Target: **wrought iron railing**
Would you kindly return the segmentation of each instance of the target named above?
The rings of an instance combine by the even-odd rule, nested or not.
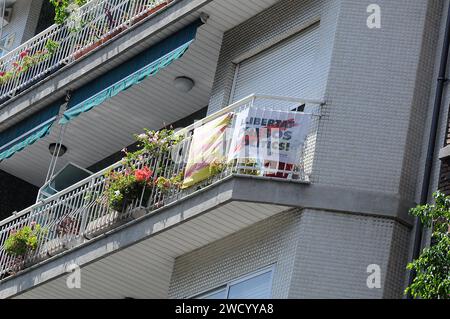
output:
[[[118,210],[111,207],[105,192],[108,181],[108,172],[124,173],[129,167],[122,162],[116,164],[91,176],[52,196],[0,222],[0,278],[11,275],[29,265],[45,259],[64,250],[69,249],[129,220],[151,213],[176,202],[232,175],[250,175],[262,178],[273,178],[289,181],[309,182],[311,173],[320,112],[320,101],[310,101],[293,98],[251,95],[175,133],[179,142],[164,150],[145,155],[134,163],[137,170],[146,167],[153,171],[152,179],[156,180],[160,177],[169,179],[175,176],[186,178],[186,169],[190,165],[193,153],[203,141],[195,140],[199,128],[207,129],[216,120],[228,115],[227,129],[219,141],[220,154],[215,154],[221,161],[219,166],[204,179],[187,187],[169,187],[163,190],[154,183],[149,183],[146,189],[142,189],[138,196]],[[35,249],[21,256],[13,256],[5,251],[5,242],[11,234],[25,226],[40,225],[41,229]],[[257,122],[263,127],[272,129],[261,134],[257,142],[236,133],[247,132],[248,126]],[[280,154],[267,153],[267,145],[262,142],[269,136],[272,143],[280,140],[275,136],[281,136],[290,143],[284,146],[272,144],[271,149],[287,151],[290,158],[284,160]],[[242,141],[244,148],[235,152],[236,140]],[[296,127],[296,133],[285,129],[289,127]],[[248,123],[243,123],[244,118]],[[254,149],[249,153],[250,148]]]
[[[118,35],[127,29],[159,11],[176,0],[92,0],[79,9],[79,13],[62,24],[55,24],[40,33],[6,54],[0,58],[0,104],[11,98],[52,74],[64,66],[74,63],[81,58]]]

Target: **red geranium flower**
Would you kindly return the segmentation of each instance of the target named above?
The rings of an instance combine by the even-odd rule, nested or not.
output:
[[[25,50],[21,52],[20,51],[19,57],[22,59],[28,55],[30,51],[31,50],[27,49]]]
[[[2,71],[0,71],[0,77],[3,77],[6,73]]]
[[[141,182],[145,181],[145,182],[149,181],[153,173],[154,172],[147,167],[143,167],[142,169],[139,169],[135,171],[135,177],[137,182]]]

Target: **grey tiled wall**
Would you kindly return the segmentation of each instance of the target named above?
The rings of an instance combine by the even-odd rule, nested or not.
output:
[[[186,298],[210,290],[239,277],[255,271],[270,264],[276,264],[272,291],[275,298],[401,298],[404,287],[404,278],[409,233],[407,228],[390,219],[343,214],[321,211],[304,210],[282,213],[225,238],[176,259],[169,294],[171,298]],[[381,268],[381,289],[369,289],[366,284],[368,274],[367,266],[371,264],[378,264]]]
[[[202,248],[177,258],[172,276],[169,294],[170,298],[188,298],[200,293],[217,287],[232,280],[269,265],[276,263],[276,268],[272,293],[274,298],[287,298],[289,289],[291,275],[293,270],[300,218],[300,212],[284,213],[275,217],[259,223],[245,230],[236,233]]]

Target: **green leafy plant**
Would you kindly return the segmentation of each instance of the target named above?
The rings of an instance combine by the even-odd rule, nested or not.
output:
[[[124,165],[132,166],[134,162],[143,160],[144,156],[147,156],[155,158],[169,158],[168,153],[172,147],[178,144],[181,140],[183,136],[175,136],[173,129],[163,129],[159,131],[144,129],[144,133],[135,136],[138,143],[136,152],[129,152],[125,149],[121,150],[126,154],[122,161]],[[164,171],[171,171],[169,166],[174,164],[170,161],[164,161],[160,160],[156,163],[155,174],[160,174]]]
[[[79,7],[87,3],[90,0],[49,0],[50,3],[54,6],[55,10],[55,16],[54,20],[56,24],[60,24],[64,23],[69,16],[71,12],[70,7],[71,5],[75,5]]]
[[[48,39],[45,45],[45,49],[48,51],[46,53],[50,56],[54,54],[56,52],[60,45],[59,42],[55,41],[51,39]]]
[[[30,251],[36,250],[38,245],[38,240],[39,236],[42,232],[41,226],[33,221],[30,226],[25,226],[18,230],[13,230],[10,235],[5,242],[4,247],[6,253],[12,256],[18,257],[27,255],[25,254]]]
[[[178,143],[182,138],[174,135],[174,131],[171,129],[163,129],[158,131],[152,130],[144,129],[144,133],[135,136],[136,140],[139,142],[138,145],[139,150],[133,153],[126,154],[129,159],[134,159],[143,154],[147,154],[151,156],[155,156],[163,152],[167,152],[170,148]]]
[[[181,172],[175,175],[170,178],[166,178],[162,176],[158,177],[155,181],[155,184],[157,188],[162,194],[166,194],[172,190],[177,190],[181,188],[182,183],[184,176],[183,171],[181,171]]]
[[[217,160],[210,163],[209,167],[210,175],[212,176],[217,175],[221,173],[226,170],[227,166],[228,165],[224,162]]]
[[[0,71],[0,85],[8,82],[14,77],[14,73],[11,71]]]
[[[405,293],[410,293],[414,298],[431,299],[450,299],[450,198],[439,191],[433,194],[435,200],[435,204],[420,205],[410,211],[412,215],[419,217],[423,224],[427,227],[433,227],[432,239],[432,243],[431,247],[425,248],[420,256],[415,260],[407,265],[407,269],[414,271],[416,275],[411,285],[405,289]]]

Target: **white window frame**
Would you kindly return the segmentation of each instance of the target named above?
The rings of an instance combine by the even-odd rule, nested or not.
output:
[[[272,298],[273,280],[275,271],[275,264],[263,268],[256,271],[240,277],[220,286],[195,295],[188,299],[203,299],[214,294],[218,293],[220,291],[225,289],[225,299],[229,300],[228,299],[230,288],[235,285],[251,279],[258,276],[266,273],[270,273],[269,285],[271,290],[269,298]]]

